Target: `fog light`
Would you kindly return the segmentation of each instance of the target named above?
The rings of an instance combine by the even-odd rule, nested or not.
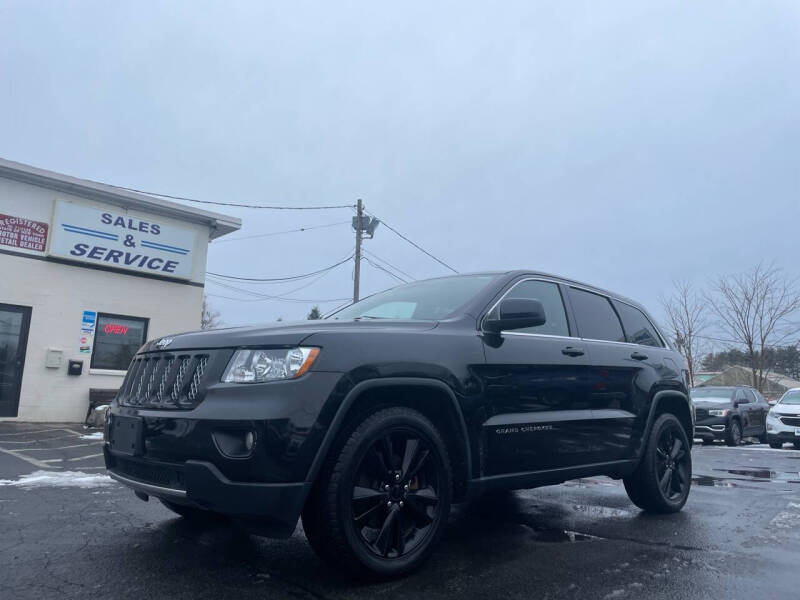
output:
[[[253,431],[248,431],[245,436],[245,447],[248,452],[254,448],[255,442],[255,435]]]

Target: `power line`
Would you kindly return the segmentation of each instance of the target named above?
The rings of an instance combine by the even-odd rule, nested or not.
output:
[[[280,301],[303,304],[322,304],[344,300],[343,298],[335,299],[316,299],[312,300],[296,299],[270,298],[237,298],[216,294],[208,293],[207,296],[210,297],[242,302],[256,302],[272,300],[273,301]],[[352,299],[347,298],[348,304]]]
[[[272,232],[248,236],[244,236],[229,238],[221,238],[213,241],[212,244],[215,245],[223,243],[240,241],[259,238],[274,236],[291,233],[308,231],[317,229],[328,228],[336,226],[349,224],[349,220],[348,221],[340,222],[314,226],[303,227],[295,229]]]
[[[351,204],[341,205],[313,206],[291,206],[261,205],[225,202],[201,200],[193,198],[159,193],[121,186],[116,186],[112,185],[112,187],[129,191],[157,197],[186,201],[204,204],[254,209],[285,210],[320,210],[350,208],[356,206]]]
[[[417,244],[401,233],[390,225],[384,220],[380,219],[381,224],[383,225],[402,239],[416,248],[434,260],[458,275],[458,271]],[[370,215],[375,216],[370,213]]]
[[[298,303],[315,303],[338,302],[345,300],[346,298],[312,299],[292,298],[280,295],[269,295],[215,281],[211,281],[213,284],[229,290],[252,296],[252,298],[240,298],[224,297],[230,300],[247,301],[258,301],[271,300]]]
[[[372,252],[368,250],[364,249],[365,253],[370,255],[373,258],[385,264],[385,265],[398,272],[408,279],[416,281],[416,278],[390,263],[386,260]]]
[[[294,281],[314,276],[332,269],[348,261],[353,258],[352,254],[346,258],[332,265],[319,270],[304,274],[292,276],[271,278],[258,278],[234,276],[211,272],[206,273],[210,275],[225,279],[240,281],[263,282],[283,282]]]
[[[374,268],[378,269],[378,270],[382,271],[390,276],[394,279],[403,283],[408,283],[406,280],[395,274],[390,271],[382,266],[374,262],[368,257],[364,255],[364,260]]]

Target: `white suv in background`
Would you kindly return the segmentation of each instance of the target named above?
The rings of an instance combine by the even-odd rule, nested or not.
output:
[[[782,448],[784,443],[791,442],[796,449],[800,449],[800,388],[792,388],[786,392],[776,404],[770,410],[767,417],[767,436],[770,447],[775,448]]]

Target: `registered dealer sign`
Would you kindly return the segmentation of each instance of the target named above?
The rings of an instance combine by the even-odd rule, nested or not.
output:
[[[55,209],[49,254],[71,260],[114,268],[183,279],[191,279],[196,236],[196,231],[159,219],[123,211],[103,210],[77,203],[58,200]]]
[[[0,214],[0,245],[6,246],[39,252],[44,252],[46,246],[48,231],[48,224],[23,218]]]

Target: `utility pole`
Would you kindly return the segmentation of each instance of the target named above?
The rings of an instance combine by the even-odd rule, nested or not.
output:
[[[357,216],[355,220],[356,239],[355,244],[355,252],[354,256],[355,260],[354,271],[353,304],[359,301],[360,268],[361,258],[361,249],[363,229],[362,221],[363,213],[363,204],[362,199],[357,199]]]

